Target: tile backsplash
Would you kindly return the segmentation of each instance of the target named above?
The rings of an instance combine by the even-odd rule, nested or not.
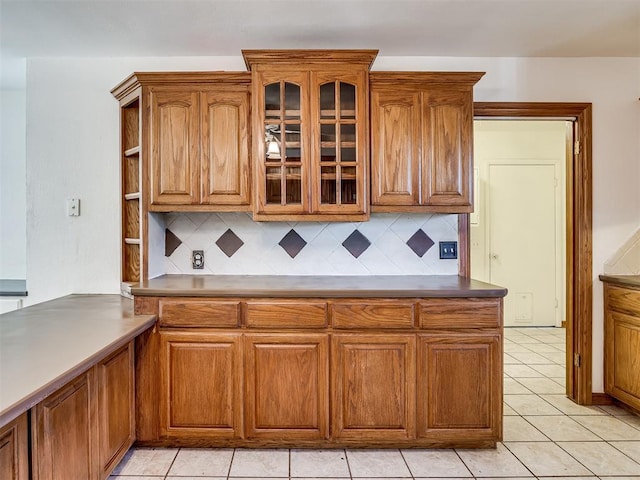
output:
[[[611,275],[640,275],[640,228],[618,249],[610,259],[605,262],[604,267],[604,273]]]
[[[458,260],[439,260],[438,241],[458,241],[457,214],[372,214],[368,222],[253,222],[250,213],[170,213],[163,216],[165,228],[165,243],[164,274],[192,274],[339,275],[458,274]],[[204,250],[205,269],[193,270],[191,256],[193,250]]]

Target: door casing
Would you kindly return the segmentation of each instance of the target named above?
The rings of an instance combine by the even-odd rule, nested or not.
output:
[[[474,107],[474,118],[506,118],[511,119],[526,118],[569,119],[573,122],[574,138],[574,148],[567,166],[567,202],[566,287],[567,328],[566,361],[566,393],[569,398],[581,405],[591,405],[593,401],[592,390],[592,300],[593,296],[592,271],[592,103],[500,102],[475,102]],[[459,231],[459,275],[470,276],[470,214],[460,214],[458,219]]]

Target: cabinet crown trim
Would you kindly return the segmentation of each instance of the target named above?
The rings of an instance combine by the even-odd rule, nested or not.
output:
[[[406,86],[412,88],[417,84],[431,84],[429,85],[442,84],[451,87],[451,84],[472,86],[478,82],[485,74],[485,72],[430,72],[414,71],[410,72],[384,71],[375,71],[370,73],[369,80],[371,86],[384,85],[391,85],[401,88]]]
[[[313,50],[242,50],[242,54],[246,65],[249,71],[255,64],[289,64],[312,63],[334,63],[365,64],[369,69],[378,54],[378,50],[344,50],[317,49]]]
[[[111,90],[111,93],[119,100],[131,91],[140,86],[187,86],[195,84],[209,84],[213,85],[217,84],[226,83],[237,85],[250,85],[251,81],[251,74],[247,72],[205,71],[197,71],[195,72],[135,72]]]

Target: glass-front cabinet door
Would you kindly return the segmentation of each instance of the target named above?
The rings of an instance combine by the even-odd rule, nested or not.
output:
[[[313,210],[320,213],[337,214],[364,214],[366,210],[367,153],[366,142],[366,97],[362,92],[365,81],[365,72],[359,72],[354,74],[312,73],[312,135],[313,149],[311,162],[313,181]]]
[[[247,65],[252,70],[254,181],[254,219],[283,221],[310,220],[360,221],[368,219],[368,71],[376,52],[372,51],[243,51]]]
[[[261,78],[262,88],[258,91],[259,121],[258,139],[254,143],[257,156],[257,167],[255,171],[257,181],[256,204],[258,213],[292,215],[302,214],[310,210],[309,182],[308,149],[308,105],[304,100],[308,95],[308,75],[301,73],[284,76],[270,73],[262,73]]]

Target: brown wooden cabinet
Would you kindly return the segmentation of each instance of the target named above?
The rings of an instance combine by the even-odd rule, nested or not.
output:
[[[149,88],[151,143],[150,171],[152,196],[150,210],[155,211],[174,210],[178,207],[199,205],[208,207],[241,206],[248,208],[250,202],[249,121],[249,95],[248,86],[231,84],[217,87],[203,84],[192,86],[188,89],[162,86]]]
[[[349,220],[364,220],[368,218],[368,71],[378,51],[339,51],[317,50],[283,51],[246,51],[242,53],[252,74],[253,108],[252,120],[254,163],[254,220],[311,220],[318,219]]]
[[[246,399],[247,438],[251,439],[295,441],[310,440],[327,440],[329,431],[328,335],[324,334],[278,333],[280,334],[246,334],[245,339],[246,381],[245,393]]]
[[[29,460],[28,429],[27,414],[26,412],[0,429],[0,478],[4,480],[29,480]]]
[[[32,475],[35,480],[58,479],[68,479],[105,480],[133,443],[135,434],[133,361],[134,357],[133,343],[130,342],[52,394],[32,409]]]
[[[251,209],[250,112],[250,74],[241,72],[147,72],[133,74],[110,91],[120,102],[120,132],[121,200],[122,204],[121,275],[123,293],[127,294],[129,285],[149,278],[149,229],[156,225],[154,235],[161,235],[155,222],[150,222],[150,212],[191,211],[247,211]],[[152,255],[162,255],[161,251]]]
[[[482,77],[482,73],[389,72],[374,72],[370,74],[371,94],[371,142],[372,146],[371,163],[371,202],[373,211],[420,211],[458,213],[469,213],[473,211],[472,196],[472,173],[473,85]]]
[[[605,392],[613,397],[640,411],[640,377],[638,373],[640,369],[640,286],[609,284],[605,279],[604,298],[605,325],[604,338],[604,356]]]
[[[417,412],[417,434],[419,438],[428,438],[433,440],[446,441],[454,439],[471,443],[479,441],[491,441],[501,437],[502,427],[502,352],[500,334],[465,333],[453,334],[434,333],[418,335]]]
[[[98,437],[96,417],[94,373],[93,368],[77,378],[34,407],[32,411],[32,439],[33,477],[37,480],[78,479],[98,479],[96,454]]]
[[[407,441],[415,438],[415,386],[416,382],[415,361],[415,335],[347,334],[335,334],[332,339],[332,382],[333,393],[332,436],[337,440],[373,441]]]
[[[134,397],[135,393],[134,364],[134,347],[132,341],[128,345],[98,363],[95,368],[97,388],[97,398],[98,444],[99,478],[106,478],[123,457],[135,440],[135,424]]]
[[[160,435],[164,438],[224,438],[229,439],[243,437],[242,378],[241,336],[237,333],[226,333],[171,331],[162,331],[160,335]]]
[[[151,337],[138,346],[138,375],[146,379],[138,392],[139,423],[146,425],[137,438],[142,445],[241,446],[390,446],[489,447],[502,439],[502,298],[192,298],[136,297],[136,312],[159,315],[160,328]]]

